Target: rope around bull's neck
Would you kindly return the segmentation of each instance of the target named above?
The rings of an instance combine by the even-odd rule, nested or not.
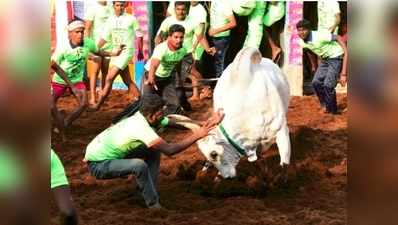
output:
[[[225,129],[222,125],[223,124],[219,124],[219,128],[221,132],[225,137],[227,140],[241,156],[245,156],[246,155],[246,151],[242,148],[235,142],[232,139],[228,134]]]

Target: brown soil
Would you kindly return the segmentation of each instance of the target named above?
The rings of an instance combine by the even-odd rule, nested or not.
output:
[[[292,152],[292,163],[288,170],[288,183],[281,182],[280,176],[279,158],[276,146],[272,146],[267,152],[263,152],[258,161],[252,165],[243,158],[238,166],[238,178],[214,182],[215,169],[210,169],[208,173],[199,172],[203,166],[204,160],[196,145],[173,157],[162,157],[158,189],[164,210],[149,210],[144,207],[144,202],[136,190],[136,184],[133,177],[102,181],[96,180],[89,175],[86,165],[82,162],[85,147],[92,139],[109,125],[111,120],[127,103],[124,97],[125,92],[113,92],[103,108],[97,112],[85,112],[67,131],[67,142],[61,143],[59,135],[53,134],[52,145],[63,162],[68,176],[75,204],[81,219],[81,224],[94,225],[167,224],[177,225],[188,224],[334,224],[346,224],[347,171],[347,112],[334,116],[322,113],[315,96],[293,97],[289,108],[288,119],[291,134]],[[205,119],[210,115],[211,100],[205,100],[194,103],[193,111],[188,115],[197,120]],[[167,141],[175,142],[184,138],[189,132],[185,130],[169,129],[161,134]],[[77,105],[72,97],[60,99],[59,106],[68,113]],[[339,109],[347,108],[347,95],[338,95]],[[51,207],[52,223],[57,224],[58,211],[53,201]]]

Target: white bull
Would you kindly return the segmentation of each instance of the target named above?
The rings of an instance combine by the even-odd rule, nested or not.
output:
[[[257,49],[248,47],[241,50],[237,55],[234,60],[224,71],[215,88],[213,98],[214,110],[223,109],[225,115],[223,121],[204,138],[197,142],[199,148],[208,161],[212,163],[218,170],[220,175],[225,178],[231,178],[236,176],[236,167],[241,157],[246,156],[250,162],[257,160],[256,150],[267,150],[272,144],[276,142],[279,151],[280,159],[280,165],[284,166],[290,163],[291,148],[287,123],[286,115],[288,108],[290,92],[287,81],[279,67],[270,60],[262,57],[260,52]],[[184,122],[180,124],[192,129],[198,125]]]

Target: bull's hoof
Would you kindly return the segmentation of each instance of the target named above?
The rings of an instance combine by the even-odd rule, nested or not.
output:
[[[282,165],[284,166],[280,167],[280,172],[276,174],[272,180],[271,185],[270,183],[271,188],[285,187],[288,185],[289,179],[289,173],[291,173],[291,169],[290,171],[288,165]]]
[[[249,189],[257,193],[263,191],[266,186],[264,181],[263,181],[259,178],[256,176],[249,176],[246,180],[246,182],[245,182]]]

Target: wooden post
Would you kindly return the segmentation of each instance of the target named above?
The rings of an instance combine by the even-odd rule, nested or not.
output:
[[[303,1],[286,1],[286,15],[284,32],[281,36],[282,40],[281,41],[282,48],[284,51],[284,64],[282,69],[286,76],[288,80],[290,87],[290,94],[294,96],[303,96],[303,54],[302,49],[299,45],[299,38],[297,34],[296,23],[303,18]]]

